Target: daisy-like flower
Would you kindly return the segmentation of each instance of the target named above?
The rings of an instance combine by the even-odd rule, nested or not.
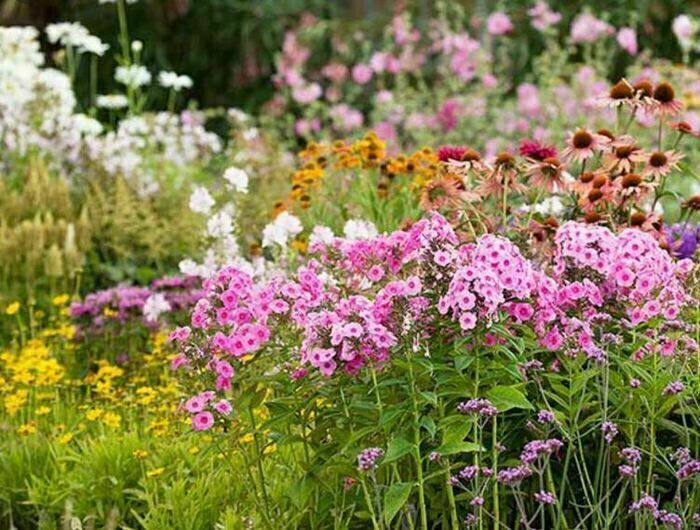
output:
[[[667,82],[663,82],[658,84],[655,88],[652,96],[655,103],[654,110],[659,116],[674,116],[681,112],[683,105],[681,101],[675,98],[675,92],[672,86]]]
[[[644,178],[650,176],[655,179],[665,176],[675,169],[678,169],[678,162],[682,159],[684,155],[671,150],[663,152],[660,151],[649,154],[644,160],[646,164],[641,174]]]
[[[450,160],[461,160],[463,156],[467,149],[466,147],[460,146],[442,145],[444,146],[439,147],[436,154],[437,154],[439,161],[446,162]]]
[[[700,195],[693,195],[683,202],[682,208],[687,209],[698,211],[700,211]]]
[[[651,82],[647,79],[641,79],[635,83],[633,87],[636,97],[646,104],[649,105],[653,104],[653,94],[654,88]]]
[[[522,194],[526,189],[526,186],[522,183],[518,182],[518,173],[516,167],[516,159],[511,153],[504,151],[497,155],[493,161],[489,166],[493,168],[491,172],[483,178],[477,189],[478,194],[483,197],[494,195],[501,196],[505,192],[515,191]]]
[[[623,200],[631,198],[635,201],[639,201],[645,197],[650,192],[652,188],[650,184],[644,181],[643,177],[636,173],[628,173],[617,178],[614,182],[615,191],[617,196]]]
[[[575,132],[569,133],[566,144],[568,145],[562,153],[563,157],[573,161],[582,162],[595,155],[595,151],[602,150],[609,144],[610,140],[608,137],[595,133],[590,132],[584,129],[579,129]]]
[[[682,135],[689,135],[698,139],[700,139],[700,130],[695,129],[691,124],[685,121],[680,121],[676,122],[669,123],[669,127],[677,131]]]
[[[444,208],[455,208],[460,204],[463,185],[457,176],[448,174],[430,181],[422,190],[420,201],[420,206],[427,211],[438,210]]]
[[[586,194],[589,190],[596,187],[600,187],[607,182],[607,175],[601,171],[586,171],[581,174],[575,182],[571,184],[572,189],[580,195]]]
[[[449,171],[457,173],[463,173],[471,170],[482,171],[488,168],[487,164],[483,160],[480,153],[476,150],[471,148],[465,148],[459,160],[448,159],[447,166]]]
[[[620,174],[632,172],[636,161],[642,153],[642,149],[634,141],[631,137],[622,137],[617,141],[612,143],[612,148],[604,157],[604,168],[614,174]]]
[[[639,100],[634,96],[636,95],[634,87],[625,79],[622,79],[610,88],[610,89],[606,94],[602,94],[598,99],[601,106],[615,108],[625,105],[635,107]]]
[[[548,157],[541,161],[534,161],[526,166],[526,173],[530,178],[529,182],[531,185],[549,192],[555,192],[563,190],[566,184],[565,180],[568,175],[565,171],[565,166],[557,157]]]
[[[522,139],[519,148],[519,152],[521,156],[537,160],[543,160],[549,157],[556,157],[557,153],[556,148],[553,146],[546,145],[536,140],[526,139]]]

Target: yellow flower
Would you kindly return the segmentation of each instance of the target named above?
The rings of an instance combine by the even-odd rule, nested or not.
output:
[[[151,387],[146,386],[136,389],[136,395],[139,396],[136,403],[146,406],[152,403],[156,400],[157,396],[156,390]]]
[[[118,428],[121,424],[121,415],[111,412],[106,412],[102,417],[102,423],[114,429]]]
[[[25,435],[30,435],[36,433],[37,430],[35,425],[31,423],[27,423],[29,424],[24,424],[17,428],[17,434],[27,436]]]
[[[200,452],[200,448],[196,446],[192,446],[194,447],[190,447],[188,451],[191,455],[195,455],[199,453]]]
[[[104,411],[100,408],[90,409],[86,414],[86,419],[91,420],[89,421],[94,421],[100,418],[104,413]]]
[[[74,435],[71,433],[66,433],[57,438],[58,443],[63,445],[67,444],[71,441],[72,441]]]
[[[143,449],[137,449],[132,452],[132,456],[136,458],[141,460],[146,458],[149,456],[149,452]]]
[[[51,412],[51,408],[46,406],[42,406],[36,409],[36,415],[39,416],[43,416],[48,414]]]
[[[20,308],[20,303],[16,301],[6,307],[5,313],[8,315],[13,315],[17,314]]]
[[[63,294],[57,296],[52,299],[52,304],[55,306],[62,306],[66,304],[70,299],[70,296],[67,294]]]
[[[247,433],[241,437],[240,440],[241,443],[250,443],[252,442],[254,438],[252,433]]]
[[[146,477],[151,478],[159,476],[163,474],[166,468],[160,467],[159,468],[155,468],[150,470],[146,472]]]
[[[16,392],[5,397],[4,402],[5,407],[7,411],[10,416],[14,416],[22,407],[27,402],[28,396],[28,391],[23,389],[15,391]]]

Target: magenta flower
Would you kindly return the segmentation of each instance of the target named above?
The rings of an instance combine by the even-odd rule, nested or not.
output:
[[[192,417],[191,422],[193,429],[197,431],[202,431],[209,430],[213,426],[214,422],[214,417],[212,413],[208,411],[198,413]]]
[[[490,14],[487,20],[487,30],[491,35],[498,36],[505,35],[511,32],[514,28],[514,27],[509,17],[504,13],[500,11],[497,11]]]
[[[638,51],[637,37],[634,29],[629,27],[624,27],[619,29],[616,39],[621,48],[628,52],[631,55],[636,55]]]

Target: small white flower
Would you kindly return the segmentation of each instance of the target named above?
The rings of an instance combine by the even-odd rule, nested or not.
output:
[[[54,44],[59,43],[65,46],[81,46],[86,38],[90,37],[89,31],[81,24],[77,22],[61,22],[47,25],[46,30],[47,37],[50,43]]]
[[[241,193],[248,193],[248,188],[249,178],[246,172],[239,168],[233,166],[226,169],[223,175],[223,177],[229,184],[234,191]]]
[[[541,215],[550,215],[557,216],[564,212],[564,206],[561,200],[558,196],[553,196],[547,198],[536,204],[531,207],[537,213]]]
[[[247,122],[249,120],[249,116],[243,111],[237,108],[229,108],[228,113],[229,117],[238,122],[243,123]]]
[[[145,302],[143,307],[143,311],[146,321],[152,322],[156,322],[161,314],[170,310],[171,306],[162,293],[156,293],[149,296]]]
[[[259,132],[257,128],[253,127],[251,127],[243,132],[242,136],[243,136],[244,140],[249,141],[255,140],[259,136]]]
[[[309,237],[309,244],[322,243],[327,245],[332,243],[335,237],[332,230],[328,227],[320,225],[314,227]]]
[[[303,227],[299,219],[285,211],[283,211],[276,217],[274,221],[265,226],[263,233],[263,247],[269,247],[276,244],[282,247],[286,246],[289,239],[302,231]]]
[[[134,53],[139,53],[143,50],[143,45],[142,41],[138,40],[134,40],[131,44],[131,48]]]
[[[215,203],[215,202],[207,189],[199,185],[191,194],[189,202],[189,206],[192,211],[197,213],[208,214]]]
[[[185,88],[190,88],[194,85],[192,79],[186,75],[178,75],[177,73],[168,71],[160,71],[158,78],[159,83],[162,87],[171,89],[178,92]]]
[[[187,276],[199,276],[199,266],[194,260],[190,259],[184,259],[179,262],[179,269],[181,273]]]
[[[137,88],[151,83],[152,77],[147,68],[141,65],[131,65],[129,66],[118,66],[115,72],[115,80],[118,82],[127,86]]]
[[[220,211],[212,216],[207,223],[207,231],[210,236],[216,238],[222,238],[230,234],[233,230],[233,224],[231,216],[227,212]]]
[[[101,41],[97,36],[90,35],[83,39],[78,51],[82,53],[90,53],[94,54],[98,56],[103,56],[105,52],[109,49],[109,45]]]
[[[367,239],[374,237],[378,235],[378,231],[375,225],[369,221],[355,219],[351,219],[346,222],[343,229],[345,237],[349,240],[353,241]]]
[[[76,130],[82,134],[88,136],[97,136],[102,132],[103,128],[100,122],[84,114],[75,114],[73,117],[73,122]]]
[[[118,109],[127,107],[128,103],[127,97],[121,94],[113,94],[109,95],[98,95],[96,99],[96,103],[98,107],[102,108],[111,109]]]

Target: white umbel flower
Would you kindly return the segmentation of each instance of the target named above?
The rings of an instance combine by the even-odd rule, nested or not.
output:
[[[223,175],[224,180],[226,180],[233,190],[240,193],[247,193],[249,180],[248,174],[242,169],[233,166],[226,169]]]
[[[370,221],[355,219],[351,219],[346,222],[343,229],[345,237],[349,240],[353,241],[367,239],[374,237],[378,235],[378,231],[375,225]]]
[[[131,65],[129,66],[118,66],[115,72],[115,80],[118,82],[127,86],[136,88],[150,84],[152,77],[147,68],[141,65]]]
[[[222,238],[230,235],[233,230],[233,222],[231,217],[228,213],[221,211],[212,216],[207,223],[207,231],[210,236],[216,238]]]
[[[169,71],[160,71],[158,78],[158,82],[162,87],[174,90],[176,93],[184,89],[190,89],[193,85],[193,81],[188,75],[178,75],[177,73]]]
[[[143,311],[146,321],[151,322],[156,322],[161,314],[169,311],[171,308],[170,304],[162,293],[156,293],[149,296],[146,300],[143,307]]]
[[[96,105],[101,108],[104,108],[112,110],[124,108],[128,106],[128,101],[127,97],[121,94],[112,94],[108,95],[98,95],[96,99]]]
[[[285,211],[283,211],[276,217],[274,221],[268,224],[263,231],[263,239],[262,243],[263,247],[270,247],[276,244],[282,247],[285,247],[290,238],[295,236],[301,232],[303,227],[299,219]]]
[[[328,245],[332,243],[335,237],[333,231],[328,227],[319,225],[314,227],[309,237],[309,244],[322,243]]]
[[[189,206],[192,211],[197,213],[208,214],[215,203],[215,202],[207,189],[201,186],[195,188],[190,197]]]

